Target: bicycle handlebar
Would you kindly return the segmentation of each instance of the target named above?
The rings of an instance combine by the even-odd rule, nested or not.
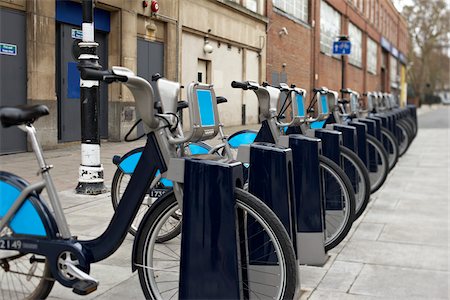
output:
[[[354,93],[354,91],[350,89],[346,88],[345,89],[341,89],[340,92],[344,94],[350,94]]]
[[[314,93],[327,94],[329,91],[329,89],[325,87],[320,87],[322,88],[314,88],[313,91]]]
[[[125,76],[117,75],[112,72],[114,71],[108,70],[101,70],[90,68],[85,68],[80,68],[80,77],[84,80],[93,80],[102,81],[106,83],[111,83],[116,81],[123,82],[127,82],[128,78]]]
[[[248,81],[244,82],[234,81],[232,81],[231,86],[233,88],[239,88],[245,90],[249,90],[247,89],[254,90],[258,90],[258,86],[250,84]]]

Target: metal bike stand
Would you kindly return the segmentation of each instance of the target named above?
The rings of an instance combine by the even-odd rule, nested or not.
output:
[[[236,235],[236,216],[234,190],[237,184],[242,185],[243,181],[242,170],[242,164],[238,163],[227,164],[213,161],[186,159],[184,167],[184,185],[182,231],[180,272],[179,299],[241,299],[241,287],[239,278],[247,278],[246,268],[238,269],[238,243]]]
[[[338,131],[334,130],[324,129],[316,129],[314,132],[316,138],[322,139],[322,154],[333,161],[338,165],[341,166],[340,147],[342,144],[342,133]],[[326,197],[324,197],[324,210],[329,214],[334,214],[332,213],[340,214],[344,207],[342,206],[341,195],[338,193],[335,194],[330,191],[339,191],[338,182],[333,180],[334,181],[328,181],[325,187],[326,191]]]
[[[336,130],[342,133],[342,137],[343,145],[344,146],[348,148],[354,152],[357,153],[358,149],[357,136],[357,130],[355,127],[347,125],[337,124],[329,124],[328,126],[327,124],[327,129]]]
[[[357,138],[357,130],[355,127],[346,125],[338,124],[329,124],[326,129],[336,130],[342,133],[342,138],[343,146],[349,149],[355,153],[357,153],[358,149]],[[347,160],[341,162],[341,166],[344,170],[346,174],[351,181],[355,189],[358,186],[357,181],[358,180],[357,175],[356,169],[352,163]]]
[[[249,179],[248,191],[261,200],[276,214],[284,226],[290,237],[298,259],[298,243],[296,234],[297,226],[295,192],[293,178],[293,165],[292,150],[288,148],[269,143],[254,143],[250,145],[250,156]],[[249,282],[267,282],[267,275],[265,278],[259,278],[261,274],[266,274],[274,271],[270,270],[278,267],[270,254],[273,250],[272,247],[260,247],[265,242],[257,239],[251,239],[248,246],[250,255],[248,264],[252,265],[252,270],[261,271],[249,273]],[[261,265],[261,257],[268,261]],[[297,290],[300,291],[300,282],[298,282]],[[270,266],[272,261],[275,266]],[[247,233],[251,236],[251,232]]]
[[[322,140],[322,154],[326,157],[332,160],[337,164],[340,165],[340,147],[343,142],[342,137],[342,133],[338,131],[334,130],[324,129],[314,129],[314,136]]]
[[[368,150],[369,163],[368,167],[370,172],[377,172],[378,170],[378,159],[376,150],[372,147],[369,147]],[[355,121],[360,122],[366,125],[367,127],[367,134],[368,134],[376,138],[376,122],[372,120],[364,119],[355,119]]]
[[[325,251],[324,242],[324,214],[320,184],[321,186],[319,163],[319,155],[321,152],[321,139],[313,138],[297,134],[292,135],[280,137],[279,144],[292,148],[293,164],[293,174],[295,189],[297,232],[297,251],[300,264],[319,266],[323,266],[326,262],[328,258]]]
[[[354,121],[348,123],[349,126],[353,126],[356,130],[357,138],[357,153],[360,159],[362,160],[366,167],[369,167],[369,158],[367,140],[366,136],[367,134],[367,125],[363,123]]]
[[[374,116],[370,116],[366,118],[366,120],[370,120],[375,121],[375,136],[381,143],[382,141],[382,133],[381,135],[382,122],[381,118]]]
[[[418,125],[417,122],[417,107],[414,105],[409,104],[406,108],[411,116],[412,116],[416,124],[415,123],[416,127]]]

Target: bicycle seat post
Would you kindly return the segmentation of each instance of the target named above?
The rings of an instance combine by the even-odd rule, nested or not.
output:
[[[50,174],[49,171],[52,167],[52,166],[46,164],[41,146],[37,138],[36,134],[36,130],[32,124],[27,124],[29,125],[24,126],[24,131],[26,131],[30,139],[32,148],[38,162],[39,168],[39,172],[42,176],[45,182],[46,187],[50,202],[55,213],[55,218],[58,226],[59,232],[62,238],[67,239],[71,238],[70,230],[65,217],[61,203],[58,196],[57,191]]]

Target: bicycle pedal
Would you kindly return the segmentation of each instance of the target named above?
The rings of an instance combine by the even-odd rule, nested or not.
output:
[[[77,282],[72,286],[73,288],[73,293],[84,296],[89,294],[97,290],[98,284],[97,282],[89,280],[81,280]]]

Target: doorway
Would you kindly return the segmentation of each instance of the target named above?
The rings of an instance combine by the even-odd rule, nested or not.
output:
[[[79,141],[81,138],[81,116],[80,93],[80,76],[77,67],[77,61],[72,55],[72,46],[75,40],[80,39],[81,27],[63,23],[57,23],[57,77],[58,114],[58,140],[64,142]],[[99,130],[101,138],[108,138],[108,89],[106,84],[100,84],[99,123]],[[95,39],[99,46],[97,50],[100,65],[104,68],[108,68],[108,33],[97,30],[95,32]]]
[[[23,105],[27,103],[27,74],[26,51],[26,22],[25,13],[18,11],[2,8],[0,8],[0,102],[0,106],[12,106]],[[0,127],[0,154],[24,152],[27,150],[27,146],[26,133],[14,126],[7,128]]]

